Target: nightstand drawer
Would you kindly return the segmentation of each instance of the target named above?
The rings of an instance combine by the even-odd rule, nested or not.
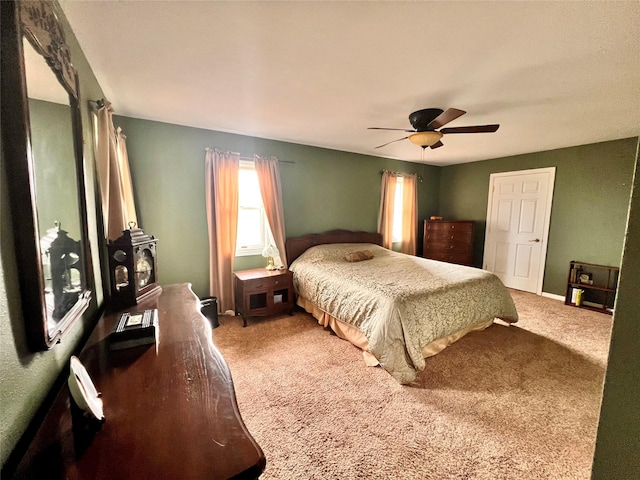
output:
[[[244,284],[245,291],[249,292],[258,291],[286,286],[290,284],[291,280],[288,275],[277,276],[279,277],[258,278],[254,279],[245,281]]]

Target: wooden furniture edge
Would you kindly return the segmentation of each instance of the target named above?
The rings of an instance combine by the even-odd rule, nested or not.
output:
[[[296,237],[287,238],[285,246],[289,265],[308,249],[314,246],[322,244],[345,243],[370,243],[382,245],[382,235],[376,232],[352,231],[339,229],[318,233],[314,233]]]
[[[16,470],[11,472],[17,478],[36,478],[46,469],[48,478],[83,478],[83,472],[87,469],[77,464],[82,458],[69,453],[79,446],[69,442],[73,423],[69,403],[69,391],[65,384],[59,389],[24,455],[19,459]],[[162,291],[172,297],[180,294],[186,301],[177,309],[172,308],[162,301],[159,295],[130,309],[160,308],[160,313],[170,311],[173,315],[187,314],[192,320],[186,320],[186,324],[194,322],[202,324],[194,330],[194,348],[200,345],[211,354],[209,358],[210,368],[216,368],[220,371],[216,376],[226,380],[222,383],[211,384],[209,388],[219,390],[214,395],[217,399],[220,395],[220,388],[227,390],[228,404],[235,418],[235,426],[243,432],[245,441],[252,445],[256,462],[247,464],[245,469],[232,478],[251,479],[258,478],[266,467],[266,458],[261,448],[248,430],[240,413],[229,366],[213,341],[212,330],[208,320],[200,311],[200,299],[194,292],[190,283],[167,286]],[[120,312],[106,312],[100,318],[78,356],[84,363],[99,389],[102,384],[107,383],[105,375],[111,376],[113,371],[104,369],[104,364],[110,354],[105,351],[105,342]],[[97,459],[99,464],[105,463],[105,458],[94,448],[83,463],[90,459]],[[123,351],[117,355],[132,356],[139,356],[134,349],[129,352]],[[107,431],[97,433],[95,440],[100,448],[99,436],[106,436]],[[202,335],[206,335],[207,347],[203,345]],[[105,402],[113,403],[113,394]],[[110,418],[102,429],[108,429]],[[172,326],[168,331],[173,332],[176,327]],[[115,366],[122,368],[119,360]],[[53,464],[47,460],[58,459]],[[232,458],[236,452],[228,452]],[[90,443],[81,449],[90,448]],[[217,456],[212,452],[214,460]]]

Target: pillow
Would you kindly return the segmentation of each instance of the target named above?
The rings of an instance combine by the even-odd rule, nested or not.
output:
[[[371,259],[375,256],[368,250],[364,250],[360,251],[356,251],[345,253],[345,260],[349,262],[357,262]]]

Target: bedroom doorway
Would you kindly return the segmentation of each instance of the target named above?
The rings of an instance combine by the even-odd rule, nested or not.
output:
[[[497,275],[507,287],[534,293],[541,295],[548,240],[548,235],[555,177],[555,167],[491,174],[490,179],[483,267]]]

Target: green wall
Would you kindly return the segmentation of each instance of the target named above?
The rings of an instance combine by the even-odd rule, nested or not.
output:
[[[489,183],[490,174],[494,173],[556,166],[556,172],[543,291],[564,296],[569,262],[575,260],[608,265],[620,265],[635,159],[636,137],[622,140],[601,143],[444,167],[441,172],[440,199],[441,214],[446,218],[476,220],[476,235],[474,245],[474,263],[481,267],[484,244]]]
[[[423,179],[418,185],[420,219],[437,212],[439,168],[423,165],[300,145],[119,116],[113,120],[127,136],[127,144],[140,225],[146,232],[158,238],[158,269],[161,284],[191,282],[197,295],[209,296],[208,239],[205,205],[204,168],[205,147],[239,152],[243,155],[275,156],[281,161],[280,170],[287,237],[339,228],[354,230],[376,231],[380,198],[381,168],[417,174]],[[236,270],[264,266],[265,258],[259,257],[237,257]]]
[[[4,468],[13,450],[59,375],[67,366],[68,360],[94,326],[98,308],[103,303],[103,292],[100,271],[100,248],[97,234],[99,226],[96,215],[93,143],[89,107],[86,100],[103,98],[103,93],[63,15],[59,14],[65,30],[67,42],[71,50],[71,59],[79,74],[84,144],[85,176],[89,216],[89,229],[96,287],[91,304],[81,320],[66,332],[62,342],[48,351],[33,353],[27,347],[14,250],[11,214],[8,204],[7,181],[4,168],[5,162],[14,160],[5,158],[2,148],[2,167],[0,171],[0,410],[0,459]]]
[[[622,265],[619,282],[619,293],[614,315],[611,341],[597,436],[592,476],[593,480],[636,480],[640,478],[640,409],[638,403],[640,396],[640,356],[639,352],[640,326],[640,315],[638,311],[640,286],[640,167],[636,151],[636,161],[633,194],[630,205]]]

